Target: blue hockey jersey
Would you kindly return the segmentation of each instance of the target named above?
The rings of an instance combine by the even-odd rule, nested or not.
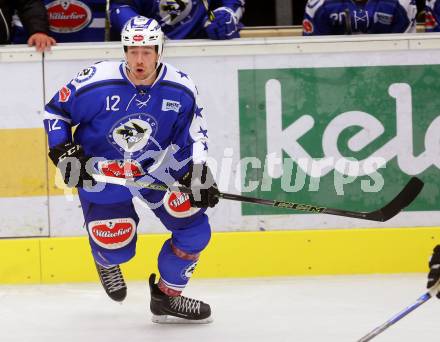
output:
[[[57,42],[80,42],[105,41],[106,0],[44,0],[48,15],[50,34]],[[17,17],[14,21],[13,43],[27,43],[28,34]]]
[[[370,33],[368,34],[381,33],[398,33],[415,32],[416,28],[416,19],[417,9],[415,0],[368,0],[364,2],[351,0],[308,0],[305,11],[303,23],[303,35],[332,35],[355,34]]]
[[[162,64],[157,78],[151,86],[135,86],[129,79],[126,73],[125,62],[106,61],[97,63],[82,71],[56,94],[45,107],[45,125],[50,147],[72,139],[71,128],[75,125],[74,142],[82,146],[86,156],[103,158],[94,165],[96,173],[117,177],[139,177],[145,175],[152,175],[160,170],[178,174],[180,166],[187,167],[190,160],[196,163],[206,162],[208,146],[208,133],[206,125],[204,108],[199,104],[197,89],[188,75],[168,64]],[[106,185],[104,191],[89,192],[79,188],[80,194],[89,201],[99,203],[109,203],[122,201],[131,197],[131,193],[125,188],[115,185]],[[176,161],[183,163],[176,169],[175,165]]]
[[[426,0],[425,7],[425,31],[428,32],[440,32],[440,27],[439,23],[440,17],[440,2],[436,0]]]
[[[163,31],[167,38],[172,39],[208,38],[203,28],[207,16],[207,12],[201,0],[118,0],[111,2],[110,13],[110,20],[113,31],[119,33],[127,21],[132,17],[140,15],[157,20],[161,26]],[[240,19],[242,15],[244,6],[244,0],[207,0],[210,9],[214,9],[223,6],[232,9],[235,13],[236,17]]]

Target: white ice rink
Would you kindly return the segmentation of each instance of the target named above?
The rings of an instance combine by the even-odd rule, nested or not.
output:
[[[149,292],[146,282],[128,282],[128,295],[123,304],[112,302],[98,283],[57,285],[19,286],[0,286],[0,342],[141,342],[196,342],[263,341],[316,342],[353,342],[416,300],[425,290],[425,274],[406,275],[375,276],[337,276],[204,280],[193,279],[185,294],[201,299],[212,305],[214,322],[207,325],[159,325],[152,323],[149,308]],[[440,301],[433,298],[371,341],[377,342],[440,342]]]

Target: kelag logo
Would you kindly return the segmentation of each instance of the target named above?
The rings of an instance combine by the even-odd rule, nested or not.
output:
[[[395,66],[254,70],[239,70],[240,135],[240,158],[245,161],[242,168],[244,194],[282,200],[311,203],[357,210],[372,210],[384,204],[402,188],[411,176],[418,175],[427,185],[413,205],[407,210],[440,210],[440,189],[438,180],[440,176],[440,96],[440,66],[425,65],[421,66]],[[281,214],[279,209],[245,204],[242,208],[243,214]]]

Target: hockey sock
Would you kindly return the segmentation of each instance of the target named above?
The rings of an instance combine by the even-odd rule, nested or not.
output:
[[[160,290],[169,296],[179,296],[188,282],[197,264],[199,254],[190,254],[185,252],[174,246],[171,239],[168,239],[164,244],[158,258],[158,266],[161,277],[158,284]]]

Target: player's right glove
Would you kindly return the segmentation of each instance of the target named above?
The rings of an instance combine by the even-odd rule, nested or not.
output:
[[[96,184],[96,182],[86,169],[86,164],[89,158],[85,156],[81,145],[78,145],[71,142],[65,142],[51,148],[48,155],[57,168],[59,168],[63,177],[65,184],[69,187],[85,187],[85,181],[89,181],[92,186]]]
[[[214,207],[219,201],[219,195],[220,193],[209,168],[206,164],[191,164],[189,170],[179,181],[179,183],[187,187],[191,188],[192,192],[189,196],[191,207],[205,208],[210,207]]]
[[[430,260],[429,263],[430,270],[428,276],[427,288],[430,288],[435,285],[440,278],[440,245],[437,245],[434,249]],[[437,297],[440,298],[440,292],[437,292]]]

